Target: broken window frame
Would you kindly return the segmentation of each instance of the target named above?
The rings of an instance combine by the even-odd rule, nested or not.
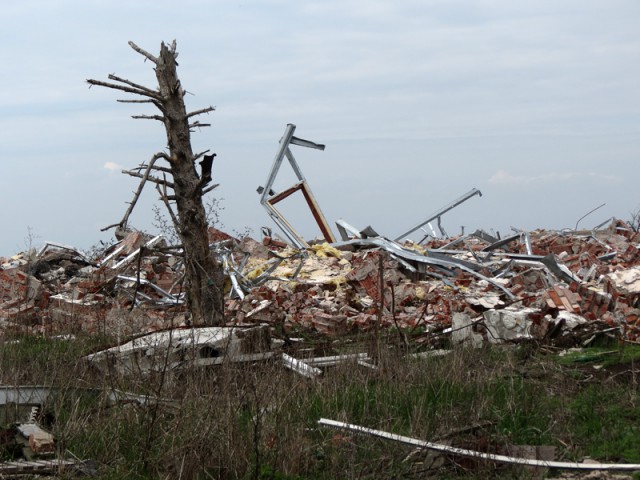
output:
[[[297,126],[288,123],[284,134],[280,141],[278,150],[275,157],[266,182],[264,186],[257,189],[261,195],[260,202],[275,223],[280,228],[291,243],[297,247],[303,249],[309,247],[308,243],[301,237],[279,211],[275,208],[275,204],[285,199],[297,191],[301,191],[313,216],[325,239],[329,243],[335,243],[335,238],[306,180],[289,147],[291,145],[295,145],[322,150],[326,146],[292,136]],[[289,162],[299,182],[292,186],[278,193],[273,192],[272,188],[285,156]]]

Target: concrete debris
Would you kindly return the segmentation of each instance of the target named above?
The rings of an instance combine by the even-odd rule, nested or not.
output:
[[[536,315],[539,310],[532,308],[520,308],[508,307],[501,310],[489,310],[484,313],[484,324],[488,333],[488,340],[492,343],[500,343],[534,338],[531,329],[534,323],[532,317]]]
[[[284,353],[282,355],[282,359],[284,366],[299,374],[308,378],[313,378],[320,375],[322,372],[319,368],[313,367],[303,361],[299,360]]]
[[[31,462],[56,460],[56,447],[54,437],[48,432],[44,430],[37,424],[33,422],[27,423],[15,423],[7,427],[0,428],[0,453],[3,459],[18,460]],[[4,473],[6,467],[15,462],[4,462],[0,464],[0,476]]]
[[[62,458],[62,453],[57,446],[54,436],[39,424],[38,420],[47,416],[42,415],[41,409],[52,393],[52,389],[47,387],[23,386],[4,386],[0,387],[0,410],[3,420],[0,434],[0,478],[34,478],[40,475],[61,475],[66,474],[75,475],[83,473],[93,477],[89,464],[76,458],[72,459]]]
[[[259,326],[246,329],[227,327],[179,328],[146,334],[120,345],[88,355],[85,359],[105,374],[116,372],[122,374],[141,374],[168,369],[172,370],[189,367],[201,367],[221,364],[225,362],[241,362],[261,360],[272,357],[274,346],[270,337],[268,328]]]
[[[640,234],[623,221],[614,218],[593,230],[517,231],[505,237],[481,230],[449,238],[441,223],[443,215],[481,192],[474,188],[391,241],[370,226],[360,230],[341,219],[336,223],[341,238],[337,242],[290,148],[294,145],[322,150],[325,146],[293,136],[295,125],[288,125],[264,186],[257,188],[262,206],[287,239],[279,238],[266,226],[261,241],[248,237],[238,239],[211,226],[208,231],[209,247],[220,263],[225,275],[225,324],[217,326],[193,325],[184,294],[185,267],[183,247],[169,245],[163,236],[117,228],[115,243],[90,256],[71,246],[47,241],[42,248],[0,259],[0,338],[16,334],[38,334],[63,340],[77,333],[104,334],[118,339],[116,346],[84,356],[87,365],[103,375],[124,374],[137,375],[274,359],[295,373],[311,379],[319,377],[325,367],[348,363],[365,368],[379,368],[366,352],[321,356],[295,349],[296,337],[314,333],[330,337],[389,329],[407,346],[408,339],[430,347],[429,356],[447,354],[441,347],[461,343],[477,348],[490,344],[533,342],[567,348],[588,346],[600,338],[640,344]],[[75,463],[55,457],[55,439],[34,422],[19,423],[15,417],[43,403],[50,391],[45,387],[0,387],[0,415],[13,426],[0,432],[0,449],[12,449],[17,441],[24,454],[16,461],[0,463],[0,478],[6,473],[52,473]],[[487,454],[409,438],[322,418],[318,424],[384,438],[443,453],[528,466],[592,470],[636,470],[639,465],[555,462],[530,446],[514,446],[508,455]],[[302,238],[274,205],[301,191],[323,237],[309,241]],[[171,404],[171,400],[112,390],[105,393],[107,402]],[[272,188],[285,157],[299,182],[277,194]],[[407,237],[420,230],[425,234],[418,243]],[[207,158],[202,172],[210,171],[211,160]]]
[[[61,474],[67,474],[71,471],[73,476],[79,471],[85,473],[85,467],[77,460],[60,459],[37,460],[31,461],[22,459],[0,463],[0,472],[1,478],[39,478],[39,476],[49,476]]]
[[[518,342],[530,339],[576,347],[599,330],[615,329],[623,339],[635,342],[640,335],[640,236],[623,221],[614,219],[604,228],[593,231],[519,231],[503,240],[482,231],[450,238],[428,237],[424,243],[391,241],[369,228],[361,231],[340,220],[342,241],[310,241],[302,248],[274,240],[270,229],[265,228],[263,242],[247,237],[239,240],[212,227],[209,232],[210,245],[226,272],[226,327],[242,328],[265,325],[282,339],[301,329],[334,335],[391,327],[427,334],[454,334],[455,341],[488,342]],[[184,274],[181,248],[168,246],[163,237],[130,230],[122,239],[92,258],[72,247],[47,241],[43,248],[0,259],[0,336],[5,332],[28,332],[52,335],[81,332],[115,334],[122,338],[151,333],[192,328],[182,289]]]
[[[480,348],[484,344],[485,339],[482,333],[478,331],[478,321],[474,322],[468,314],[462,313],[454,313],[452,317],[452,340],[454,344],[466,343],[475,348]]]
[[[28,459],[33,459],[33,455],[46,455],[55,453],[55,442],[53,436],[49,433],[43,430],[37,425],[33,423],[26,424],[18,424],[16,427],[21,439],[26,440],[26,445],[28,445],[30,453],[27,456]]]

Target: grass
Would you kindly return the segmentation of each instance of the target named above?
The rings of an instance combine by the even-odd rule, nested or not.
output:
[[[569,365],[577,363],[597,363],[605,367],[610,367],[627,363],[636,362],[640,365],[640,346],[636,345],[622,345],[615,348],[596,347],[585,349],[580,349],[566,354],[559,359],[560,363],[565,365]]]
[[[69,337],[73,340],[62,337],[58,338],[46,338],[42,336],[24,335],[17,335],[0,343],[0,383],[7,385],[36,384],[56,384],[59,376],[63,383],[69,378],[71,371],[75,372],[81,363],[80,359],[84,355],[107,345],[115,340],[108,337],[97,336]]]
[[[632,375],[623,372],[639,350],[627,347],[620,355],[604,355],[609,363],[596,371],[591,364],[571,357],[559,358],[524,347],[496,347],[477,350],[454,348],[448,356],[426,359],[409,358],[390,345],[381,347],[377,371],[347,363],[327,370],[321,378],[312,381],[286,370],[277,361],[225,366],[173,376],[135,377],[106,377],[94,374],[79,358],[113,342],[108,338],[80,338],[65,340],[21,337],[0,346],[0,366],[3,384],[42,384],[57,389],[47,408],[51,420],[48,425],[58,440],[61,451],[98,462],[98,478],[268,479],[337,478],[423,478],[429,475],[440,478],[514,478],[523,473],[497,464],[484,464],[462,459],[434,460],[434,455],[414,454],[405,446],[382,440],[317,427],[317,419],[325,417],[431,441],[448,441],[457,446],[496,453],[510,445],[550,445],[556,447],[557,459],[580,460],[586,456],[603,462],[640,462],[640,405]],[[174,399],[172,404],[106,403],[99,390],[112,387]],[[371,342],[366,337],[350,341],[349,350],[360,344],[363,352]]]
[[[579,453],[613,462],[640,463],[640,407],[637,396],[621,385],[604,388],[598,385],[590,384],[578,393],[570,405],[571,421],[573,426],[572,433],[575,439],[575,447]]]

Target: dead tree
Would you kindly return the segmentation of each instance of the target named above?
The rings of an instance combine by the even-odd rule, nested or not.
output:
[[[631,212],[629,221],[630,225],[634,232],[640,232],[640,206],[639,208],[632,212]]]
[[[196,325],[219,325],[223,324],[224,302],[223,292],[224,273],[220,263],[209,248],[207,219],[202,197],[218,185],[210,185],[212,155],[205,155],[209,151],[193,154],[190,135],[193,128],[208,126],[192,119],[197,116],[214,110],[212,106],[188,113],[184,101],[185,92],[177,75],[177,62],[176,41],[168,46],[161,42],[160,53],[157,58],[129,41],[131,48],[153,63],[158,83],[158,89],[152,89],[113,75],[107,77],[114,83],[88,79],[88,84],[105,87],[144,97],[137,100],[117,100],[126,103],[150,103],[159,110],[160,115],[137,115],[132,118],[159,120],[165,125],[168,152],[156,153],[147,163],[125,173],[142,179],[131,203],[121,222],[104,228],[126,229],[129,216],[146,182],[155,183],[162,199],[168,209],[182,243],[185,260],[185,288],[187,304]],[[199,176],[195,163],[204,156],[200,163],[202,171]],[[161,160],[166,162],[166,166],[155,164]],[[172,202],[178,211],[173,211]]]

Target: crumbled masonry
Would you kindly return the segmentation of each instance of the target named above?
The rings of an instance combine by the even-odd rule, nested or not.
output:
[[[83,367],[100,378],[158,376],[178,383],[184,374],[231,364],[252,366],[257,362],[275,362],[309,382],[321,381],[326,367],[345,364],[371,371],[384,371],[384,356],[380,355],[380,341],[415,359],[451,354],[451,345],[463,344],[477,349],[488,344],[528,344],[521,351],[528,355],[529,347],[551,346],[566,352],[572,347],[608,344],[640,343],[640,233],[629,224],[614,218],[588,231],[575,230],[514,230],[508,237],[482,230],[450,237],[442,226],[442,215],[483,193],[474,188],[436,211],[398,237],[380,234],[370,225],[361,230],[341,219],[336,221],[338,236],[334,235],[290,147],[324,150],[324,145],[294,136],[296,126],[288,123],[265,182],[257,188],[261,204],[284,238],[274,235],[270,227],[261,227],[262,239],[236,238],[214,227],[182,230],[203,232],[195,236],[201,255],[216,266],[189,285],[190,274],[205,264],[185,254],[181,245],[170,245],[163,235],[153,235],[127,228],[127,220],[148,177],[144,178],[122,221],[114,225],[116,242],[88,255],[72,246],[47,241],[40,249],[0,258],[0,341],[18,342],[19,335],[35,335],[67,340],[79,333],[117,339],[117,344],[79,357]],[[38,423],[48,418],[40,410],[55,398],[60,386],[0,385],[0,410],[10,427],[0,429],[0,478],[28,475],[97,475],[96,462],[79,460]],[[318,425],[386,439],[429,450],[432,466],[451,457],[505,463],[521,467],[534,478],[545,476],[547,468],[586,470],[637,470],[639,465],[556,461],[553,445],[503,445],[493,451],[462,449],[443,437],[430,442],[323,418]],[[108,382],[98,389],[64,387],[66,394],[89,393],[105,405],[130,404],[182,409],[176,398],[114,389],[121,382]],[[323,238],[303,239],[275,205],[301,193]],[[216,293],[216,301],[209,307],[188,309],[186,292],[195,290],[202,294]],[[278,173],[287,162],[298,182],[275,192]],[[215,154],[202,157],[200,186],[209,184]],[[224,283],[224,317],[220,313],[221,279]],[[270,401],[259,408],[255,411],[269,413]],[[163,199],[170,211],[166,181]],[[143,168],[149,173],[158,154]],[[373,335],[353,339],[352,335],[369,332]],[[179,214],[189,216],[193,211],[186,207]],[[410,235],[423,236],[417,243]]]
[[[226,306],[226,326],[267,326],[282,336],[305,330],[332,336],[381,328],[393,328],[424,333],[425,342],[432,335],[452,335],[455,341],[477,344],[515,342],[531,339],[566,346],[581,345],[598,334],[616,336],[636,343],[640,334],[640,235],[625,222],[614,219],[603,229],[592,231],[556,231],[536,230],[498,239],[482,231],[451,238],[433,238],[422,244],[396,242],[381,236],[360,235],[350,227],[348,239],[333,243],[309,242],[309,248],[296,248],[269,236],[260,242],[248,237],[237,239],[211,227],[210,246],[223,263],[227,277]],[[132,230],[121,241],[103,250],[97,258],[90,259],[74,247],[48,242],[41,249],[0,259],[0,335],[12,331],[54,335],[79,332],[114,333],[125,336],[193,325],[183,303],[183,267],[180,249],[167,246],[163,238]]]

